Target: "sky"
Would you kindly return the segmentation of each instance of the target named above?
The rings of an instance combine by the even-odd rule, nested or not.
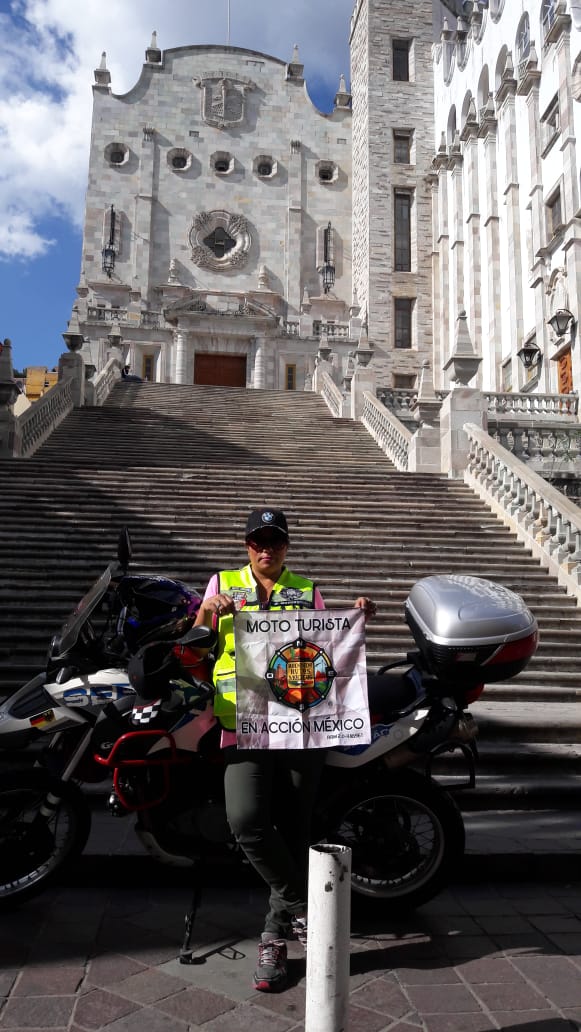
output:
[[[30,365],[55,366],[65,346],[62,337],[75,299],[80,267],[82,219],[87,178],[94,72],[105,50],[114,93],[123,94],[136,83],[154,30],[161,50],[177,46],[227,43],[229,0],[0,0],[0,339],[11,338],[14,366],[19,371]],[[317,108],[330,112],[342,72],[349,83],[348,33],[353,0],[289,0],[285,5],[273,0],[230,0],[230,43],[290,61],[294,44],[298,44],[309,93]]]

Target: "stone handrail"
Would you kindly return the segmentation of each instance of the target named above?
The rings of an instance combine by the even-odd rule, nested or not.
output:
[[[486,503],[532,552],[535,557],[556,577],[561,585],[581,604],[581,509],[503,447],[483,430],[473,424],[465,424],[464,428],[470,443],[469,462],[463,478]]]
[[[72,380],[66,379],[57,383],[28,408],[17,420],[18,426],[16,437],[19,443],[17,451],[21,457],[30,457],[44,442],[74,407],[72,392]]]
[[[86,381],[85,388],[85,402],[88,406],[97,407],[103,405],[111,391],[120,378],[121,367],[121,361],[115,357],[111,357],[101,371],[93,376],[90,380]]]
[[[564,423],[560,421],[539,420],[532,425],[524,424],[516,417],[511,420],[497,420],[489,419],[489,433],[498,443],[535,470],[541,472],[543,476],[579,475],[581,468],[581,426],[577,423]]]
[[[327,372],[323,372],[318,381],[319,387],[319,391],[331,412],[337,418],[343,417],[343,395],[340,389],[335,383]]]
[[[365,391],[364,396],[363,411],[361,417],[361,421],[378,445],[393,462],[397,469],[407,472],[408,466],[408,458],[412,434],[371,392]]]

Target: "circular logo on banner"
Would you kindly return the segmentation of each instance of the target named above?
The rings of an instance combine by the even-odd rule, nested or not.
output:
[[[265,676],[276,700],[286,706],[303,712],[318,705],[327,697],[336,676],[336,672],[327,653],[318,645],[298,637],[293,643],[287,644],[278,649],[271,658]]]

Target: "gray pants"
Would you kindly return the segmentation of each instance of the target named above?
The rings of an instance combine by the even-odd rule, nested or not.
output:
[[[264,931],[283,938],[289,935],[291,916],[306,912],[307,894],[308,855],[312,814],[321,773],[325,760],[325,750],[240,750],[229,746],[226,750],[225,792],[227,816],[232,832],[247,858],[270,888],[270,908],[265,920]]]

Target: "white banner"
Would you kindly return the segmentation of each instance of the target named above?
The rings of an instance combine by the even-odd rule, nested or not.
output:
[[[365,652],[365,619],[363,609],[347,610],[298,610],[239,612],[234,618],[236,660],[237,746],[243,749],[299,749],[357,745],[371,742]]]

